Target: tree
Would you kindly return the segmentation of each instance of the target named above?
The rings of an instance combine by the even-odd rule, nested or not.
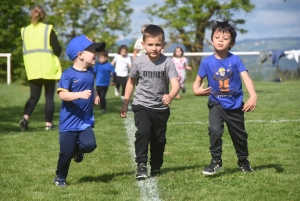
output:
[[[13,80],[26,80],[26,76],[24,68],[22,50],[22,44],[20,32],[20,28],[30,24],[30,20],[29,13],[34,4],[39,4],[45,8],[47,14],[46,16],[45,23],[53,24],[63,48],[64,49],[69,41],[74,37],[81,34],[85,34],[96,42],[102,41],[106,42],[108,49],[113,48],[119,35],[130,33],[130,19],[129,17],[132,11],[128,4],[130,0],[46,0],[22,0],[18,1],[2,1],[0,9],[0,45],[0,52],[12,52],[12,68]],[[4,59],[0,59],[0,82],[4,82],[6,77],[6,62]],[[61,60],[63,62],[62,66],[67,67],[69,65],[64,65],[64,55],[62,55]]]
[[[24,70],[22,51],[22,43],[20,33],[20,28],[26,24],[29,24],[30,19],[29,19],[28,15],[24,9],[21,7],[27,3],[23,0],[18,1],[1,1],[0,12],[0,53],[12,53],[11,61],[12,71],[12,80],[21,79],[26,79],[25,68]],[[5,58],[0,58],[0,82],[6,82],[6,78],[7,70],[6,68],[7,64]]]
[[[112,48],[114,46],[117,39],[120,34],[130,32],[130,19],[129,17],[132,11],[128,4],[130,0],[63,0],[65,1],[59,0],[37,0],[43,5],[44,5],[47,12],[48,18],[47,16],[48,23],[53,24],[57,30],[58,34],[62,39],[66,43],[74,37],[81,34],[85,34],[95,41],[102,41],[106,42],[108,48]]]
[[[205,36],[205,29],[211,27],[215,20],[221,21],[222,20],[230,20],[231,24],[237,28],[237,32],[246,33],[246,30],[236,27],[239,24],[245,24],[245,19],[233,19],[233,11],[241,11],[250,12],[255,6],[248,0],[226,0],[222,1],[212,0],[166,0],[163,6],[159,7],[159,5],[155,4],[146,8],[146,12],[152,16],[156,16],[165,20],[166,23],[161,26],[170,29],[170,38],[172,42],[182,43],[185,47],[187,52],[202,52]],[[202,57],[193,57],[191,61],[193,67],[199,66]]]

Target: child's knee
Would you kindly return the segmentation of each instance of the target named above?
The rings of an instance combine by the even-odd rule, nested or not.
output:
[[[81,144],[79,147],[79,152],[82,153],[88,153],[92,152],[97,148],[97,144],[95,143],[88,143],[84,144]]]

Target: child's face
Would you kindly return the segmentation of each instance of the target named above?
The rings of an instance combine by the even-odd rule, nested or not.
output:
[[[212,41],[213,47],[214,45],[215,50],[220,51],[227,51],[234,46],[234,43],[231,42],[231,35],[228,31],[226,32],[222,32],[218,30],[216,30],[213,35]]]
[[[176,48],[175,53],[176,58],[177,57],[181,57],[183,53],[182,52],[180,48]]]
[[[147,53],[148,58],[151,60],[155,60],[159,58],[160,56],[160,54],[166,43],[163,41],[161,37],[146,37],[145,41],[142,42],[143,45]]]
[[[104,55],[99,55],[98,58],[99,62],[102,63],[106,63],[107,61],[107,57],[103,56]]]
[[[87,65],[94,65],[95,63],[95,50],[86,50],[84,51],[79,54],[79,58],[84,61]]]
[[[120,55],[124,57],[127,55],[127,50],[125,49],[121,49],[120,51]]]

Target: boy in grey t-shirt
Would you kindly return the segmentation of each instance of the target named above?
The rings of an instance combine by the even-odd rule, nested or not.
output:
[[[146,54],[136,58],[133,62],[126,87],[123,106],[120,112],[120,117],[125,118],[128,108],[128,104],[136,84],[136,89],[133,100],[132,107],[135,123],[137,130],[135,134],[135,150],[136,156],[135,160],[137,164],[137,169],[136,180],[144,179],[148,178],[147,172],[148,152],[148,146],[150,142],[150,155],[151,176],[156,176],[161,174],[160,169],[163,163],[163,157],[166,141],[166,131],[167,123],[170,113],[169,105],[180,89],[176,69],[171,59],[164,56],[161,52],[165,45],[164,32],[162,28],[156,25],[148,25],[144,31],[143,36],[143,45],[146,51]],[[169,81],[172,87],[169,93]]]

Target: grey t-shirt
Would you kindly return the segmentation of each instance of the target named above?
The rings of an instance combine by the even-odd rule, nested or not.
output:
[[[130,70],[129,77],[137,78],[137,82],[136,89],[133,100],[133,105],[140,105],[144,106],[148,108],[159,109],[165,109],[169,106],[165,106],[162,102],[162,98],[164,94],[169,94],[169,80],[178,76],[175,66],[171,59],[161,54],[159,59],[157,61],[153,62],[148,59],[146,55],[141,55],[135,59]]]

